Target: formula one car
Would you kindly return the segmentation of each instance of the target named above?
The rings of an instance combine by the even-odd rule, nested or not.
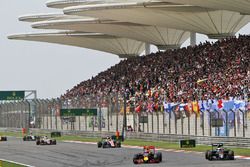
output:
[[[7,137],[5,136],[0,136],[0,141],[7,141]]]
[[[36,141],[36,144],[39,145],[56,145],[56,140],[54,139],[50,139],[46,136],[42,136],[44,137],[38,137]]]
[[[133,159],[133,163],[135,164],[146,163],[158,163],[162,162],[162,153],[160,152],[156,152],[155,147],[153,146],[144,146],[143,149],[143,153],[139,153],[134,155]]]
[[[117,141],[116,136],[109,136],[105,138],[101,138],[103,139],[97,143],[98,148],[120,148],[121,146],[121,141],[118,139]]]
[[[212,150],[210,150],[206,151],[205,156],[205,158],[211,161],[212,160],[234,160],[234,151],[231,150],[223,147],[223,143],[216,143],[212,144]],[[214,148],[215,147],[217,148]]]
[[[28,135],[23,137],[23,141],[36,141],[38,137],[39,136]]]

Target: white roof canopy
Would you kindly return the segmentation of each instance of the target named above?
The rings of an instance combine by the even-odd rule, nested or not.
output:
[[[61,13],[47,13],[45,14],[32,14],[20,16],[18,19],[20,20],[18,21],[31,22],[35,22],[51,20],[69,19],[77,19],[81,18],[81,19],[85,18],[86,19],[91,17],[77,16],[66,15]]]
[[[177,3],[183,4],[192,5],[209,8],[223,10],[221,9],[226,10],[235,11],[244,14],[250,14],[250,1],[248,0],[161,0],[163,1]]]
[[[144,43],[142,42],[137,41],[125,38],[121,38],[97,33],[84,33],[80,32],[64,31],[58,31],[60,32],[44,33],[21,34],[8,36],[9,39],[22,40],[34,41],[43,42],[53,43],[67,45],[75,46],[79,47],[92,49],[106,52],[115,54],[122,58],[127,58],[133,56],[137,56],[141,54],[144,49]]]
[[[71,6],[83,5],[92,4],[96,4],[103,3],[103,0],[90,0],[92,1],[88,0],[52,0],[47,2],[46,1],[46,6],[52,8],[58,8],[60,9]]]
[[[183,29],[183,30],[196,32],[208,35],[211,38],[221,38],[227,36],[233,36],[236,32],[250,21],[250,16],[241,15],[237,12],[228,11],[224,10],[216,10],[193,6],[187,5],[171,5],[168,3],[162,3],[156,2],[154,3],[120,3],[108,4],[86,5],[74,7],[65,8],[63,13],[71,15],[88,16],[97,18],[117,20],[125,22],[130,22],[148,25],[167,27],[177,29]]]
[[[125,22],[117,21],[102,19],[71,19],[67,20],[61,20],[49,21],[37,22],[31,25],[33,28],[46,29],[52,29],[71,30],[87,32],[95,32],[107,34],[117,36],[129,38],[153,44],[159,47],[159,49],[176,48],[180,47],[182,43],[189,38],[189,32],[168,28],[152,26],[145,25]]]
[[[47,2],[46,3],[47,7],[53,8],[57,8],[62,9],[66,7],[82,5],[95,4],[113,3],[130,2],[143,2],[146,0],[52,0]],[[150,0],[153,1],[157,1],[155,0]]]

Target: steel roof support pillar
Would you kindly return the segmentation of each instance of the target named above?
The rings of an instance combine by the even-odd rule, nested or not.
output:
[[[190,32],[190,44],[191,46],[195,46],[196,44],[196,33],[194,32]]]
[[[149,43],[145,43],[145,55],[149,55],[151,51],[150,50],[150,44]]]

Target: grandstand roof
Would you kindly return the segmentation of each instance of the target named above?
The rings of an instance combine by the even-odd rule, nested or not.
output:
[[[89,32],[97,32],[112,35],[129,38],[137,40],[142,41],[156,45],[159,49],[176,48],[180,47],[182,43],[189,38],[190,33],[182,30],[178,30],[174,29],[161,27],[151,26],[139,24],[103,19],[96,19],[78,19],[58,20],[38,22],[32,24],[32,28],[47,29],[54,29],[71,30]]]
[[[69,19],[75,19],[84,18],[86,19],[91,17],[77,16],[73,16],[67,15],[60,13],[46,13],[44,14],[35,14],[23,15],[18,18],[20,20],[18,21],[31,22],[35,22],[48,20],[52,20]]]
[[[16,35],[12,35],[8,36],[9,39],[22,40],[34,41],[45,42],[60,44],[76,46],[86,48],[102,51],[115,54],[119,56],[121,58],[125,58],[133,56],[137,56],[143,52],[144,48],[144,44],[145,43],[129,39],[117,37],[98,33],[87,33],[68,31],[56,31],[58,32],[44,33],[21,34]]]
[[[60,9],[71,6],[83,5],[90,4],[94,4],[103,3],[103,0],[90,0],[92,1],[86,0],[52,0],[47,2],[46,1],[46,6],[52,8],[58,8]]]
[[[143,2],[146,0],[51,0],[46,3],[47,7],[56,8],[62,9],[66,7],[82,5],[95,4],[112,3],[129,2]]]
[[[248,0],[187,0],[161,0],[163,1],[177,3],[189,5],[193,5],[203,7],[215,9],[217,9],[222,10],[220,9],[226,10],[235,11],[239,12],[243,14],[250,14],[250,1]]]
[[[140,3],[133,2],[129,3],[111,3],[107,4],[85,5],[70,7],[64,9],[64,13],[71,15],[88,16],[97,18],[117,20],[126,22],[130,22],[149,25],[160,26],[172,28],[177,29],[182,29],[188,31],[192,31],[208,35],[211,38],[222,38],[226,36],[232,36],[245,25],[250,21],[250,17],[239,13],[230,11],[209,9],[201,7],[188,5],[175,5],[167,3],[159,2],[150,2]]]

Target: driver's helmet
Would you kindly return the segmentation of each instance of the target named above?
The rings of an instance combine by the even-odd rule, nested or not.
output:
[[[149,153],[150,151],[149,147],[148,149],[147,147],[144,151],[145,153]]]
[[[112,139],[108,136],[107,135],[107,140],[111,140]]]
[[[219,152],[223,151],[223,149],[219,147],[217,149],[218,153]]]

